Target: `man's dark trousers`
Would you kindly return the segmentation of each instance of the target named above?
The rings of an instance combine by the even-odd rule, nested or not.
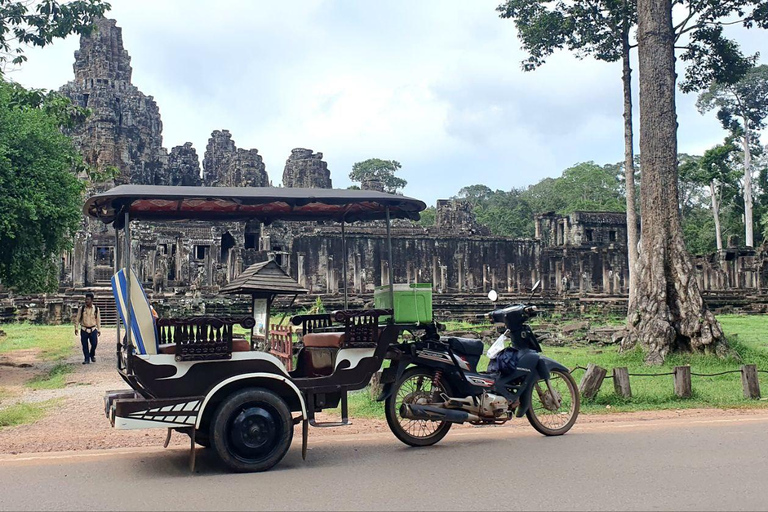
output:
[[[81,329],[80,334],[81,339],[81,343],[85,361],[90,361],[90,359],[95,357],[95,352],[98,342],[98,337],[97,332],[94,328],[89,334],[85,329]],[[90,343],[90,350],[89,347],[89,341]]]

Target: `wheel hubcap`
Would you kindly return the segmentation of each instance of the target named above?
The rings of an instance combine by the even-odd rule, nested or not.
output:
[[[230,432],[230,441],[238,455],[248,458],[257,457],[269,453],[276,443],[277,439],[278,425],[273,415],[263,408],[255,406],[242,409],[234,418]]]

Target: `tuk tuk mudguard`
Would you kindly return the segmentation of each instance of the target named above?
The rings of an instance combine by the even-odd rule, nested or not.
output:
[[[247,374],[237,375],[229,378],[221,382],[217,385],[208,393],[203,401],[195,426],[196,428],[200,428],[201,423],[205,409],[212,398],[221,390],[230,384],[245,380],[253,382],[254,386],[258,388],[258,382],[266,380],[276,380],[285,383],[293,391],[294,395],[298,400],[301,408],[301,416],[302,420],[308,419],[306,403],[303,395],[297,386],[288,378],[280,375],[269,373],[251,373]]]

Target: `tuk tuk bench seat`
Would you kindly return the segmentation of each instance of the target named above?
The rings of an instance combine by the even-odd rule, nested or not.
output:
[[[294,375],[311,378],[331,375],[334,371],[337,354],[345,349],[356,348],[376,348],[382,328],[378,324],[378,316],[391,315],[391,311],[383,310],[349,310],[345,311],[336,311],[330,314],[306,315],[296,316],[291,319],[292,324],[302,326],[302,340],[303,346],[298,355],[298,363]]]
[[[345,332],[322,332],[320,333],[308,333],[304,335],[302,339],[303,341],[304,347],[329,348],[341,348],[345,340]]]

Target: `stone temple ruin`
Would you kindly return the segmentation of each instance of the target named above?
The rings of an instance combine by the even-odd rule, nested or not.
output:
[[[478,224],[468,203],[454,200],[439,200],[434,227],[424,227],[408,221],[393,222],[394,269],[386,268],[384,225],[374,223],[347,226],[349,292],[353,301],[369,300],[374,287],[386,283],[391,271],[396,282],[433,282],[437,309],[492,288],[507,293],[524,293],[539,278],[549,296],[582,297],[625,297],[628,279],[625,214],[581,211],[568,215],[549,213],[536,216],[534,239],[512,239],[492,235],[486,227]],[[201,167],[198,154],[190,142],[167,149],[162,146],[162,123],[157,103],[132,84],[131,58],[123,47],[122,32],[114,20],[101,19],[93,35],[81,37],[80,49],[75,52],[74,79],[59,90],[75,103],[93,112],[86,122],[70,133],[88,163],[101,169],[117,168],[116,183],[199,186],[258,187],[272,185],[259,150],[238,148],[228,130],[214,130],[205,149]],[[136,223],[133,240],[138,274],[156,303],[172,308],[195,297],[212,296],[250,264],[272,258],[313,294],[323,294],[325,302],[339,303],[343,276],[340,227],[311,223],[262,225],[241,223],[193,222],[160,224]],[[108,286],[114,267],[114,233],[111,228],[85,218],[71,250],[61,260],[61,294],[22,298],[0,293],[0,320],[16,318],[50,321],[65,320],[84,289],[94,290],[104,311],[111,309]],[[731,246],[720,254],[695,259],[699,280],[703,290],[761,290],[768,282],[762,252]],[[282,186],[332,188],[331,175],[322,153],[297,147],[288,157],[282,176]],[[367,182],[362,188],[381,189],[382,183]]]

